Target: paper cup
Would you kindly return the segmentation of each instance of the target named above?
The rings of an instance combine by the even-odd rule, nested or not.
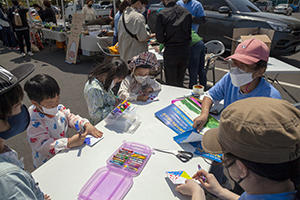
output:
[[[194,85],[193,88],[193,93],[200,95],[202,95],[204,92],[204,86],[200,85]]]

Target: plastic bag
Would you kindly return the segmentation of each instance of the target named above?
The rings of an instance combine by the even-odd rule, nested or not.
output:
[[[20,16],[17,12],[14,16],[15,25],[18,26],[22,26],[22,21]]]

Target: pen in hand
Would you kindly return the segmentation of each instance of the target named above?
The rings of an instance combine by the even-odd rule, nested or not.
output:
[[[201,178],[204,182],[208,182],[207,181],[204,175],[202,175]],[[202,169],[200,165],[198,163],[198,170],[201,170]]]
[[[77,122],[75,125],[76,130],[79,134],[80,136],[82,134],[78,124]]]

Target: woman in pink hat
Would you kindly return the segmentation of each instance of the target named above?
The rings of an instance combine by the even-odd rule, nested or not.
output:
[[[198,117],[194,119],[194,128],[196,128],[199,132],[207,121],[210,109],[213,104],[218,104],[222,100],[224,100],[224,108],[236,101],[239,100],[251,97],[269,97],[278,99],[282,99],[280,93],[262,77],[266,70],[269,57],[269,49],[267,45],[258,39],[250,39],[239,44],[236,49],[234,54],[226,58],[229,62],[230,72],[224,75],[222,79],[207,92],[205,94],[202,105],[202,112]]]

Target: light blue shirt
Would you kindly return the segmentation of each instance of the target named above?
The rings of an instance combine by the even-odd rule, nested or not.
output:
[[[14,150],[10,150],[6,145],[5,148],[10,151],[0,154],[0,199],[21,199],[40,200],[44,200],[44,195],[33,178],[30,173],[24,170],[24,165],[22,161],[17,159],[17,154]]]
[[[292,192],[290,192],[274,194],[268,194],[252,195],[248,194],[245,192],[240,196],[239,200],[293,200],[295,197],[296,191]]]
[[[119,20],[122,15],[123,14],[119,12],[121,11],[118,11],[115,16],[114,21],[114,36],[117,36],[118,30],[118,26]]]
[[[193,16],[197,17],[201,17],[205,16],[205,13],[202,5],[199,1],[195,0],[191,0],[187,3],[185,3],[181,0],[179,0],[178,2],[177,0],[177,5],[181,5],[179,6],[186,8],[192,15]],[[197,33],[199,26],[199,24],[192,23],[192,27],[195,32]]]
[[[221,80],[217,82],[215,86],[214,86],[208,91],[214,102],[218,102],[224,99],[224,109],[229,105],[234,102],[238,100],[240,100],[251,97],[269,97],[278,99],[282,99],[282,98],[279,92],[269,83],[263,78],[261,78],[260,82],[255,89],[248,94],[245,94],[241,93],[240,88],[236,87],[232,84],[230,74],[228,73],[223,76]]]

